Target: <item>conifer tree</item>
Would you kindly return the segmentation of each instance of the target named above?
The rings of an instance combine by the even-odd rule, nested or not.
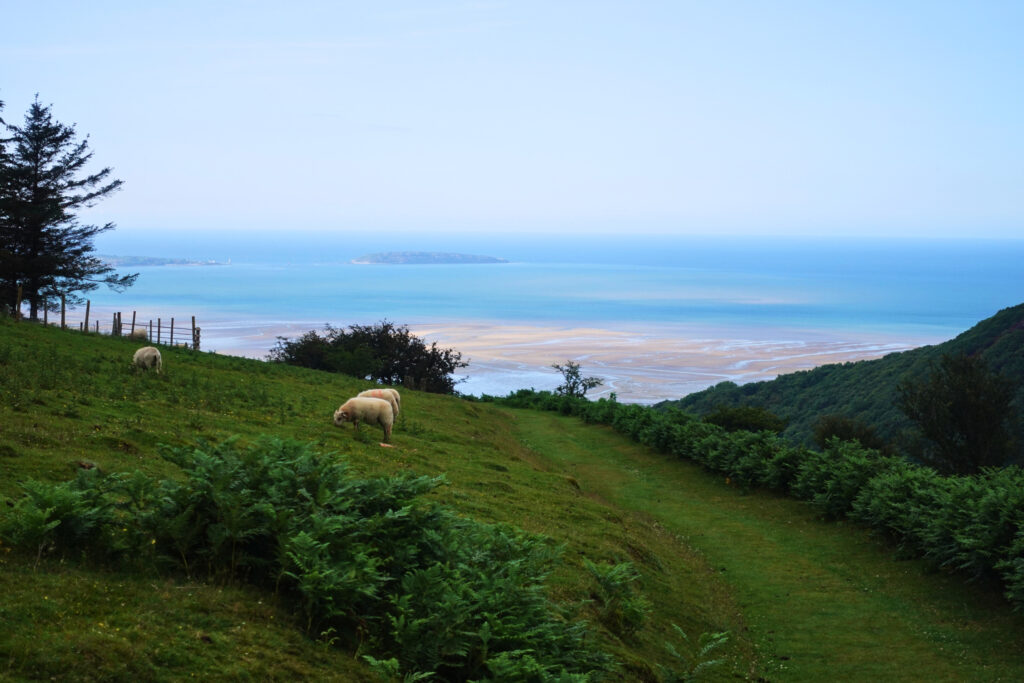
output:
[[[13,306],[19,284],[30,307],[30,317],[35,320],[45,300],[53,301],[62,294],[72,306],[85,300],[81,295],[104,284],[118,291],[133,284],[138,275],[117,275],[112,267],[95,256],[93,240],[96,235],[114,229],[112,222],[101,226],[79,224],[77,213],[121,188],[122,181],[111,178],[111,169],[107,167],[93,174],[85,171],[93,155],[88,146],[88,136],[79,142],[75,129],[53,119],[50,108],[39,103],[38,97],[29,108],[22,126],[3,124],[10,137],[0,139],[0,295],[4,304]]]

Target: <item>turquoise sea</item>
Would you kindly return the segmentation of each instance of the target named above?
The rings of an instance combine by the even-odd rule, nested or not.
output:
[[[946,340],[1001,309],[1024,301],[1024,241],[686,238],[644,236],[560,237],[502,235],[344,234],[291,233],[265,234],[166,231],[151,235],[108,233],[97,245],[99,253],[214,260],[228,264],[215,266],[156,266],[120,269],[141,273],[136,285],[122,294],[97,289],[90,297],[97,310],[138,311],[140,317],[198,316],[207,348],[218,348],[217,331],[247,324],[345,325],[389,320],[408,325],[473,322],[501,325],[580,326],[627,331],[687,327],[721,338],[841,337],[904,339],[908,345]],[[355,265],[349,261],[367,253],[400,250],[458,252],[503,257],[510,263],[478,265]]]

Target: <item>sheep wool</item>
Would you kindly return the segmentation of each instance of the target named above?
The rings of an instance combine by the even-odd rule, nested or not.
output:
[[[399,416],[400,410],[400,396],[396,390],[388,388],[382,388],[378,389],[372,389],[360,392],[356,397],[371,397],[386,400],[391,404],[393,413],[395,420]]]
[[[139,348],[133,355],[133,365],[141,370],[155,369],[159,374],[162,369],[162,360],[161,355],[158,349],[152,346]]]
[[[380,398],[364,397],[355,397],[349,399],[334,412],[334,425],[340,427],[346,422],[352,422],[356,430],[358,430],[360,421],[373,425],[379,425],[383,430],[385,443],[389,442],[394,421],[394,414],[390,402]]]

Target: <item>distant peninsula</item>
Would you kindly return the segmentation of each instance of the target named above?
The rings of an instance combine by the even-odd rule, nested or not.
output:
[[[436,252],[402,251],[367,254],[352,260],[352,264],[376,264],[399,265],[422,264],[480,264],[509,263],[506,259],[487,256],[462,254],[458,253]]]
[[[105,255],[98,257],[102,260],[113,267],[163,266],[168,265],[207,266],[230,265],[230,259],[227,263],[211,260],[200,261],[188,259],[139,256],[113,256]]]

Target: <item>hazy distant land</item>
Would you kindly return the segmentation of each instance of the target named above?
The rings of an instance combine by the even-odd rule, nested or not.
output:
[[[402,251],[400,252],[388,252],[367,254],[352,260],[352,264],[380,264],[397,265],[420,264],[476,264],[509,263],[506,259],[488,256],[445,252]]]
[[[229,263],[225,263],[212,260],[205,260],[201,261],[179,258],[169,258],[142,256],[117,256],[104,255],[97,257],[114,267],[129,267],[174,265],[207,266],[229,265]]]

